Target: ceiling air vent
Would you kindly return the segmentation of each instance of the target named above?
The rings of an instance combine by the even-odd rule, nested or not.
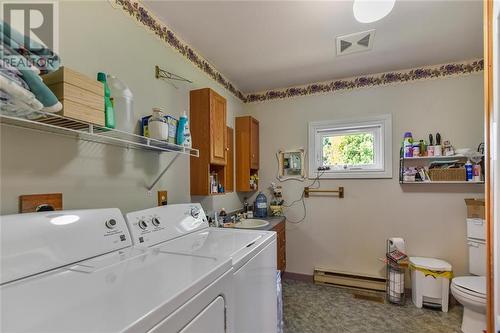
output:
[[[343,55],[366,51],[371,50],[373,46],[374,34],[375,36],[375,29],[372,30],[341,36],[336,37],[336,45],[337,55]]]

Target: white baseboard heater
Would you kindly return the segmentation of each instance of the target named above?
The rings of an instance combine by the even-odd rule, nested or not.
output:
[[[318,284],[324,284],[347,288],[377,291],[386,291],[386,278],[347,272],[337,271],[332,269],[321,267],[317,267],[314,271],[314,282]]]

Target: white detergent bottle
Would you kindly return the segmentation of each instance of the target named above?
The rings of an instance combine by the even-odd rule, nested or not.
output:
[[[111,96],[115,113],[115,128],[119,130],[131,133],[135,133],[137,129],[137,119],[134,118],[133,109],[133,95],[130,89],[118,78],[116,76],[108,75],[107,78],[107,82],[111,92]]]

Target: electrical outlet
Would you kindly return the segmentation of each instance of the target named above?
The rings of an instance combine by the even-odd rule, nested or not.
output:
[[[167,205],[168,197],[168,192],[165,190],[161,190],[163,191],[158,191],[157,194],[158,202],[158,206],[162,206]]]

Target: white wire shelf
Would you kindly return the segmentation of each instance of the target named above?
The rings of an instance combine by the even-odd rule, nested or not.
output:
[[[460,159],[467,158],[467,156],[462,154],[454,154],[456,155],[446,156],[428,156],[408,157],[400,157],[400,160],[406,160],[404,161],[411,160],[441,160]],[[481,157],[485,155],[480,155]]]
[[[87,141],[95,142],[128,148],[160,152],[168,152],[199,157],[199,150],[165,142],[126,132],[74,119],[55,114],[40,111],[36,111],[29,116],[33,118],[34,116],[39,117],[34,120],[7,115],[0,114],[0,123],[10,126],[14,126],[33,130],[67,136]]]
[[[472,184],[480,185],[486,183],[483,181],[400,181],[400,184],[469,184],[473,185]]]

